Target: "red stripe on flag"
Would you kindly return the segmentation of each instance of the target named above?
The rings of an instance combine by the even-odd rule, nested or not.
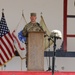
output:
[[[21,47],[19,42],[17,38],[14,33],[15,33],[15,29],[12,34],[16,41],[17,41],[18,45],[21,50],[23,50],[25,49]]]
[[[1,61],[0,61],[0,65],[2,65]],[[1,58],[1,53],[0,53],[0,58]],[[1,47],[1,44],[0,47]],[[0,59],[1,60],[1,59]]]
[[[7,45],[6,46],[6,42],[4,42],[4,41],[1,37],[1,40],[5,47],[11,57],[12,57],[12,54],[9,49]],[[6,40],[5,36],[4,37]]]
[[[13,53],[14,53],[14,49],[12,44],[10,40],[11,40],[13,39],[9,39],[6,35],[5,37],[9,44],[11,48]],[[10,37],[11,36],[10,33],[6,34]],[[13,42],[13,41],[12,40],[12,42]]]
[[[14,43],[14,41],[12,36],[9,32],[9,35],[13,42]],[[13,46],[12,50],[13,52],[14,54],[14,44]]]
[[[14,42],[12,35],[9,33],[8,33],[13,42]]]
[[[1,51],[4,53],[4,57],[8,58],[6,59],[9,60],[9,57],[8,56],[2,47],[1,45]]]
[[[3,62],[4,64],[6,62],[2,56],[1,54],[1,59]]]

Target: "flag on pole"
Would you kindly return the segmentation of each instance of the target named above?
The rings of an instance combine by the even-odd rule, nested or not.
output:
[[[23,13],[22,12],[22,16],[20,21],[16,28],[12,33],[14,41],[14,43],[15,47],[21,58],[25,58],[26,50],[26,44],[25,46],[26,36],[25,38],[22,34],[22,31],[25,25],[26,25],[26,21]]]
[[[44,38],[44,46],[45,48],[44,47],[45,50],[49,47],[49,43],[48,39],[50,35],[50,32],[47,27],[44,20],[43,16],[41,14],[41,17],[40,24],[43,29],[46,33],[47,36]],[[50,41],[50,45],[54,42]]]
[[[10,35],[10,30],[8,29],[7,24],[5,18],[3,10],[2,12],[2,17],[0,21],[0,66],[1,66],[11,59],[14,55],[14,45],[13,42],[14,44],[13,39],[11,33]]]

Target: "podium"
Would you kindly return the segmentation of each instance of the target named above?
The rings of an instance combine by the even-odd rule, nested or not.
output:
[[[31,71],[44,71],[44,32],[28,32],[28,69],[26,70]]]

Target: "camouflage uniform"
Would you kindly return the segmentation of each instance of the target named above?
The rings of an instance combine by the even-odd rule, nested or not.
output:
[[[27,33],[33,31],[38,31],[36,32],[42,31],[43,31],[43,30],[39,23],[34,23],[34,24],[30,22],[26,25],[25,26],[22,32],[23,34],[23,36],[27,37]],[[28,57],[28,53],[27,51],[26,58],[26,68],[27,66]],[[27,40],[26,43],[26,50],[28,48],[27,45]]]
[[[28,32],[35,31],[39,31],[37,32],[42,31],[43,31],[43,30],[39,23],[34,23],[34,24],[30,22],[24,27],[23,32],[23,36],[26,36]]]

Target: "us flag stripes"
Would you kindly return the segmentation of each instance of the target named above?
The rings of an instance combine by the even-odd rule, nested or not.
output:
[[[8,29],[4,15],[4,12],[2,12],[2,17],[0,21],[0,66],[4,64],[11,59],[14,55],[14,47],[12,35],[10,34],[10,30]]]

